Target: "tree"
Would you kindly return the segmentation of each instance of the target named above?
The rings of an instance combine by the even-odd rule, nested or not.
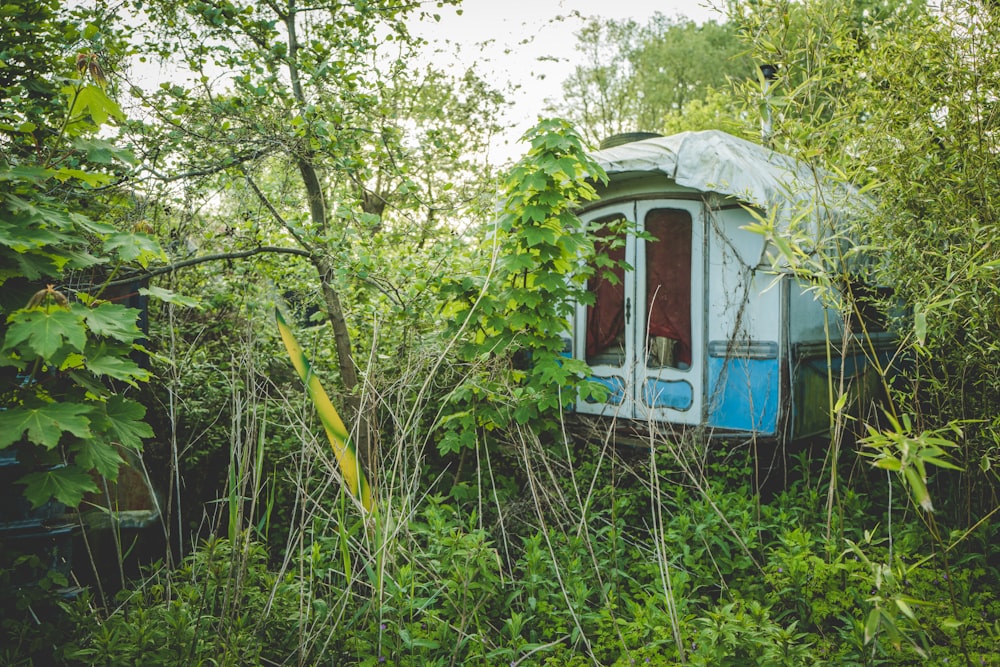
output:
[[[358,330],[345,306],[345,293],[372,288],[394,300],[393,286],[381,278],[369,251],[371,244],[391,238],[421,247],[433,236],[451,237],[438,220],[443,210],[479,200],[475,193],[451,186],[476,179],[469,158],[495,128],[495,94],[472,73],[457,83],[429,69],[422,74],[410,72],[407,58],[415,44],[404,21],[418,9],[404,4],[286,2],[248,3],[222,1],[197,3],[135,2],[135,8],[148,16],[153,29],[143,49],[183,65],[190,76],[162,84],[142,100],[154,116],[133,139],[141,146],[150,177],[161,185],[180,184],[198,197],[212,197],[197,190],[206,185],[234,193],[235,211],[253,221],[241,242],[284,246],[310,263],[334,338],[340,382],[346,394],[348,423],[361,415],[355,336]],[[479,132],[457,133],[447,119],[454,113],[478,122]],[[367,462],[367,427],[362,423],[358,433],[361,458]]]
[[[552,110],[563,115],[579,127],[584,137],[593,144],[613,134],[636,131],[659,131],[683,129],[707,129],[699,125],[705,121],[708,127],[717,127],[735,116],[735,111],[710,114],[686,125],[687,112],[693,108],[718,105],[731,79],[754,77],[751,62],[741,54],[743,48],[732,26],[708,21],[700,25],[690,20],[674,20],[657,13],[643,26],[633,20],[609,21],[591,18],[577,35],[577,50],[585,60],[563,85],[562,100],[552,104]]]
[[[992,4],[969,0],[950,1],[937,10],[918,3],[872,3],[840,0],[817,0],[803,3],[761,2],[737,3],[734,15],[760,62],[778,62],[780,75],[772,91],[776,105],[775,140],[785,150],[834,165],[847,179],[874,192],[876,208],[857,231],[862,244],[881,259],[866,267],[868,283],[891,286],[895,296],[882,306],[899,329],[905,357],[913,360],[904,368],[908,383],[897,383],[898,410],[911,414],[914,432],[930,432],[950,426],[963,427],[959,463],[966,473],[946,478],[958,486],[941,496],[953,499],[948,508],[970,525],[980,509],[995,507],[998,424],[995,407],[1000,401],[1000,389],[995,371],[1000,358],[993,331],[1000,312],[1000,292],[993,274],[1000,261],[996,224],[1000,174],[996,168],[1000,117],[996,112],[1000,23]],[[846,308],[858,308],[858,295],[846,290]],[[900,303],[910,312],[900,318]]]

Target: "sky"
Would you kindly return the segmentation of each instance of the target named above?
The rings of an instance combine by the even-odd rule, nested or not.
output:
[[[609,19],[633,19],[642,23],[656,12],[672,17],[685,17],[700,22],[710,19],[722,20],[722,14],[710,6],[719,4],[718,0],[464,0],[460,6],[462,14],[458,15],[454,6],[433,10],[441,15],[440,22],[424,21],[413,27],[415,33],[447,49],[434,54],[435,64],[445,68],[452,66],[462,71],[472,62],[498,89],[507,90],[510,83],[518,86],[507,95],[512,103],[506,119],[513,126],[494,143],[492,159],[501,162],[518,157],[524,151],[516,140],[537,121],[547,99],[559,96],[562,82],[572,73],[575,39],[574,34],[583,24],[583,17],[599,16]],[[449,52],[456,47],[460,50],[454,56]]]

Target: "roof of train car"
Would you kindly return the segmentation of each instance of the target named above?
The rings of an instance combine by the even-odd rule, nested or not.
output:
[[[707,130],[646,139],[595,151],[592,155],[612,180],[618,174],[662,173],[678,185],[704,192],[714,192],[774,213],[778,222],[786,224],[794,219],[841,219],[855,215],[868,205],[855,188],[833,177],[830,173],[768,148],[717,130]]]

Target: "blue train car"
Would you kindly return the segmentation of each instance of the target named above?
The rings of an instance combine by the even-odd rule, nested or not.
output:
[[[594,277],[587,286],[596,299],[592,306],[578,305],[572,325],[571,355],[590,364],[594,379],[609,388],[606,401],[578,400],[578,413],[704,428],[710,433],[797,438],[823,433],[830,423],[829,382],[844,383],[854,398],[872,393],[879,380],[871,362],[891,356],[894,342],[885,332],[846,332],[843,316],[817,296],[816,287],[787,268],[765,236],[746,228],[757,220],[753,213],[773,219],[779,229],[791,229],[818,248],[842,233],[844,222],[864,209],[854,190],[835,183],[824,184],[820,174],[787,156],[716,130],[650,138],[603,149],[593,155],[609,175],[609,183],[598,188],[600,198],[581,209],[581,218],[611,235],[615,220],[627,219],[650,240],[629,233],[611,254],[629,266],[614,279]]]

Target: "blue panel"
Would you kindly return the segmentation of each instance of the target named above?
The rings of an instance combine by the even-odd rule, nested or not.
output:
[[[653,379],[647,379],[644,386],[643,399],[646,406],[653,408],[667,408],[680,411],[688,410],[693,402],[693,392],[691,384],[684,380],[668,381]]]
[[[621,405],[625,397],[624,380],[617,376],[606,377],[592,376],[588,379],[605,386],[609,389],[609,394],[605,403],[613,405]],[[597,403],[598,401],[592,397],[589,397],[585,400],[589,403]]]
[[[766,359],[739,357],[710,357],[708,361],[709,397],[708,426],[769,435],[777,432],[780,373],[780,364],[777,358]]]

